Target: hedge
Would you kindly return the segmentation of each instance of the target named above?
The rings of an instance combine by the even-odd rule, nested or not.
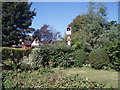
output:
[[[13,63],[17,65],[24,56],[28,56],[31,51],[31,49],[28,50],[20,48],[16,48],[6,47],[0,47],[0,50],[2,54],[2,60],[3,64],[6,64],[4,62],[7,60],[9,60],[13,62]]]
[[[41,66],[45,67],[47,66],[56,67],[60,66],[61,67],[68,67],[69,65],[68,61],[67,63],[67,58],[69,58],[69,54],[74,50],[66,45],[45,45],[37,48],[32,49],[32,50],[28,57],[24,57],[21,63],[25,65],[28,65],[32,67],[32,68],[36,68]]]

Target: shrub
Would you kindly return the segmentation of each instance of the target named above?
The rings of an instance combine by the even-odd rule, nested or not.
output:
[[[80,42],[76,42],[72,47],[74,47],[76,49],[81,49],[82,47],[82,42],[78,41]]]
[[[89,63],[92,65],[90,66],[96,69],[101,69],[105,66],[108,66],[109,62],[109,58],[107,52],[106,53],[105,49],[102,48],[96,49],[92,51],[89,55]]]
[[[32,50],[26,50],[21,48],[17,48],[5,47],[1,47],[0,49],[2,52],[2,56],[3,64],[5,64],[4,61],[5,63],[7,59],[8,60],[10,61],[10,59],[12,63],[10,63],[7,65],[13,68],[17,67],[20,61],[23,57],[23,56],[27,56],[30,52]]]
[[[109,55],[110,63],[111,68],[116,70],[119,71],[120,71],[120,41],[115,44],[110,46],[111,47],[106,48],[108,55]]]
[[[27,56],[30,52],[30,50],[26,50],[21,48],[13,48],[7,47],[4,47],[0,48],[2,51],[2,60],[14,59],[18,59],[17,60],[18,63],[20,59],[24,57],[22,56]]]
[[[30,53],[28,57],[24,57],[22,61],[21,60],[21,65],[22,63],[24,67],[24,65],[29,65],[33,68],[36,68],[42,65],[45,67],[51,65],[51,67],[58,67],[56,66],[65,67],[69,67],[69,62],[68,64],[67,59],[71,56],[69,55],[73,50],[74,49],[69,47],[65,45],[60,44],[62,45],[46,45],[36,48],[33,49],[31,53]]]
[[[32,68],[30,69],[35,68],[37,68],[43,61],[43,56],[42,52],[43,54],[43,49],[41,48],[34,48],[34,50],[33,48],[31,52],[28,56],[24,56],[21,61],[20,63],[20,65],[21,63],[20,68],[24,69],[24,67],[26,67],[25,69],[27,69],[27,65],[28,66]]]
[[[31,70],[33,68],[28,64],[24,63],[20,63],[19,66],[21,70]]]
[[[100,84],[100,83],[89,80],[86,78],[79,77],[81,76],[77,74],[73,75],[71,75],[67,76],[60,72],[57,72],[57,73],[52,70],[44,68],[43,68],[41,69],[39,70],[41,71],[37,71],[37,72],[33,70],[34,71],[25,71],[18,73],[20,72],[15,72],[11,71],[7,72],[3,72],[3,80],[2,84],[5,89],[3,90],[7,90],[9,88],[13,90],[15,89],[16,90],[22,90],[24,88],[36,88],[34,89],[38,88],[38,90],[39,90],[39,88],[66,88],[66,89],[73,88],[80,88],[84,90],[87,90],[88,88],[92,89],[99,88],[103,88],[104,86],[104,84]]]
[[[39,70],[41,75],[48,74],[54,74],[55,72],[55,71],[49,68],[40,68]]]
[[[66,60],[71,57],[70,53],[72,53],[74,49],[67,46],[68,45],[64,45],[60,44],[62,45],[52,45],[50,48],[50,53],[49,51],[50,59],[51,63],[52,61],[52,66],[55,67],[59,66],[62,67],[66,67],[64,68],[69,67],[69,62]]]
[[[82,67],[84,65],[82,64],[86,64],[85,63],[88,59],[88,55],[83,49],[79,49],[74,52],[73,53],[73,57],[75,58],[73,58],[75,61],[75,66]]]

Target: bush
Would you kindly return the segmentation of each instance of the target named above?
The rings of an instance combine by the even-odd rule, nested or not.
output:
[[[2,60],[5,60],[12,59],[10,60],[15,59],[17,60],[18,63],[20,59],[24,57],[22,56],[27,56],[30,52],[30,50],[26,50],[21,48],[13,48],[7,47],[4,47],[0,48],[2,51]]]
[[[26,50],[21,48],[17,48],[5,47],[1,47],[0,49],[2,52],[2,57],[3,63],[4,65],[6,62],[6,60],[8,60],[12,62],[11,64],[10,62],[8,66],[11,66],[9,67],[13,66],[13,68],[17,67],[20,61],[23,57],[24,56],[30,55],[29,54],[31,50]],[[4,63],[4,62],[5,62],[5,63]]]
[[[28,65],[31,69],[36,68],[40,65],[41,65],[41,64],[43,61],[43,57],[44,53],[43,55],[44,51],[42,48],[34,48],[34,50],[33,48],[31,52],[28,56],[24,56],[21,61],[20,63],[20,65],[21,63],[20,68],[24,69],[25,68],[23,67],[27,67],[25,69],[28,69],[27,68]]]
[[[36,68],[42,65],[44,67],[48,66],[55,67],[59,66],[62,67],[68,67],[69,65],[70,64],[66,61],[67,59],[68,57],[69,59],[69,55],[73,50],[73,49],[65,45],[46,45],[36,48],[34,48],[31,53],[30,53],[28,57],[24,57],[22,61],[21,60],[21,64],[24,64],[23,67],[26,63],[26,65],[30,65],[32,68]]]
[[[74,47],[76,49],[81,49],[82,47],[82,42],[78,41],[80,42],[76,42],[72,47]]]
[[[24,88],[36,88],[34,89],[38,88],[38,90],[39,90],[39,88],[66,88],[66,89],[73,88],[80,88],[84,90],[87,90],[88,88],[92,89],[99,88],[103,88],[104,86],[104,84],[100,84],[100,83],[89,80],[86,78],[79,77],[81,76],[77,74],[73,75],[71,75],[67,76],[60,72],[57,72],[57,73],[52,70],[51,70],[48,68],[43,68],[41,69],[39,70],[41,71],[37,71],[37,72],[33,70],[34,71],[25,71],[18,73],[20,72],[15,72],[11,71],[7,72],[3,72],[3,80],[2,84],[4,88],[3,90],[7,90],[9,88],[12,90],[22,90]]]
[[[108,66],[109,64],[109,58],[107,52],[106,53],[105,49],[102,48],[96,49],[92,51],[89,55],[89,63],[92,65],[90,66],[96,69],[101,69],[105,66]]]
[[[88,55],[83,49],[79,49],[74,52],[73,53],[73,57],[75,58],[73,58],[75,61],[75,66],[82,67],[83,65],[84,64],[85,64],[88,59]]]
[[[75,49],[67,46],[68,45],[64,45],[60,44],[62,45],[52,45],[50,48],[50,53],[49,51],[50,59],[51,63],[52,61],[52,66],[55,67],[60,66],[61,67],[65,67],[63,68],[71,67],[69,65],[71,64],[67,61],[71,56],[71,54],[74,50]]]
[[[50,68],[40,68],[39,71],[41,72],[38,72],[42,75],[50,74],[54,74],[56,72]]]
[[[111,46],[106,49],[109,56],[110,62],[110,66],[111,68],[116,70],[119,71],[120,71],[120,41],[118,42],[114,45]]]

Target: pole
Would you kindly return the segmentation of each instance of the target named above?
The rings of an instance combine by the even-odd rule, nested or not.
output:
[[[69,40],[68,42],[68,46],[71,46],[71,44]]]

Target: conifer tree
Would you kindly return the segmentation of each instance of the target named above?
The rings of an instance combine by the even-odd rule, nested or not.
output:
[[[30,10],[30,8],[32,4],[32,3],[27,4],[29,3],[27,2],[3,2],[2,5],[2,46],[10,46],[14,44],[18,44],[19,43],[19,39],[22,38],[24,38],[27,34],[32,32],[35,29],[31,28],[30,27],[32,23],[32,19],[33,21],[34,16],[36,16],[36,14],[35,10]]]

